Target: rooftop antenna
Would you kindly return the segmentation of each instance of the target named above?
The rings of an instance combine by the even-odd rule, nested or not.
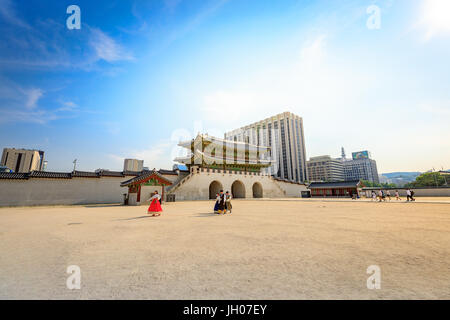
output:
[[[346,155],[345,152],[344,147],[341,147],[341,157],[342,159],[346,159]]]

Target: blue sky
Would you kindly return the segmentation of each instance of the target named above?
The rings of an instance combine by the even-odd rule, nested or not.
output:
[[[370,150],[381,172],[400,171],[427,171],[430,167],[450,169],[450,53],[450,0],[321,1],[170,0],[160,1],[20,1],[0,0],[0,147],[37,148],[45,151],[49,171],[71,171],[73,159],[78,158],[78,170],[94,170],[98,168],[122,169],[123,158],[136,157],[145,160],[145,166],[152,168],[171,168],[178,140],[192,137],[198,130],[221,136],[224,132],[284,111],[290,111],[304,117],[307,157],[328,154],[338,157],[342,145],[347,151]],[[77,4],[81,10],[81,30],[66,28],[67,6]],[[367,8],[372,5],[380,7],[381,24],[379,29],[369,29]]]

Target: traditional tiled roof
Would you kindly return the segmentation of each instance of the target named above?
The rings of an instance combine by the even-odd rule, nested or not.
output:
[[[98,172],[100,176],[113,177],[124,177],[124,173],[123,172],[115,171],[103,170]]]
[[[57,172],[37,171],[33,171],[27,175],[31,178],[49,178],[64,179],[68,179],[72,178],[72,173]]]
[[[274,180],[282,182],[290,183],[293,184],[304,185],[306,184],[302,183],[292,180],[286,179],[275,177],[273,177]]]
[[[0,172],[0,179],[28,179],[28,173],[23,173],[5,172]]]
[[[98,178],[100,177],[100,173],[93,172],[79,171],[75,171],[73,172],[72,173],[72,177],[89,177]]]
[[[162,175],[178,175],[178,173],[176,171],[172,170],[171,170],[162,169],[158,170],[158,173]]]
[[[149,178],[154,175],[159,179],[163,181],[168,185],[172,185],[172,182],[169,180],[163,177],[158,171],[154,170],[150,171],[147,171],[138,176],[123,182],[121,184],[122,187],[127,186],[133,184],[139,184],[139,182],[147,180]]]
[[[58,172],[38,171],[34,171],[26,173],[0,172],[0,179],[18,179],[41,178],[60,179],[83,178],[89,178],[112,177],[138,176],[143,172],[131,172],[131,171],[123,173],[124,172],[102,170],[104,171],[92,172],[83,171],[65,172]],[[150,171],[142,171],[145,172],[152,172]]]
[[[143,173],[144,172],[148,172],[148,170],[144,170],[142,171],[124,171],[123,174],[125,176],[137,176]]]
[[[353,181],[333,182],[312,182],[309,186],[310,189],[317,188],[347,188],[345,187],[351,188],[355,188],[357,187],[362,183],[358,180],[351,180]]]

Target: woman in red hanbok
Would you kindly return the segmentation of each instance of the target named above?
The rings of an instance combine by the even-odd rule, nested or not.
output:
[[[149,205],[148,212],[149,214],[152,213],[152,216],[160,216],[160,212],[162,212],[162,209],[160,203],[161,196],[159,195],[157,191],[155,191],[153,196],[149,199],[151,202],[150,207]]]

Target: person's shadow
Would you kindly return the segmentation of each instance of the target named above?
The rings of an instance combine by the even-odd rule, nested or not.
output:
[[[121,221],[134,220],[146,218],[153,217],[150,215],[144,215],[146,216],[132,217],[133,218],[117,219],[113,221]]]
[[[219,216],[219,214],[209,213],[198,213],[198,215],[192,216],[190,217],[210,217]]]

